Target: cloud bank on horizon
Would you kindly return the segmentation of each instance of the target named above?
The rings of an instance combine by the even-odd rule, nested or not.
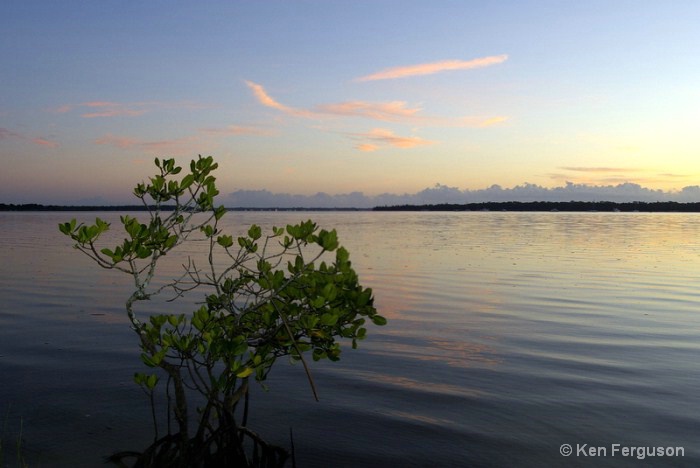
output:
[[[221,197],[220,203],[232,208],[310,208],[339,209],[354,208],[365,209],[380,206],[452,204],[461,204],[487,202],[581,201],[586,202],[608,201],[617,202],[657,202],[672,201],[684,203],[693,202],[700,202],[700,186],[688,186],[678,191],[667,191],[647,188],[635,183],[623,183],[615,185],[600,186],[568,182],[562,186],[551,188],[527,183],[510,188],[504,188],[498,185],[476,190],[462,189],[439,184],[412,194],[393,194],[387,193],[371,196],[358,192],[331,195],[323,192],[312,195],[299,195],[283,193],[274,193],[264,189],[258,190],[238,190]]]

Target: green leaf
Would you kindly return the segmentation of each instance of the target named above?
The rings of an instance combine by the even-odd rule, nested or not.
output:
[[[192,174],[188,174],[181,180],[180,185],[181,190],[185,190],[187,189],[191,186],[194,181],[194,175]]]
[[[236,373],[236,376],[239,378],[243,378],[247,377],[253,373],[254,371],[254,369],[250,367],[246,367],[242,370]]]
[[[157,365],[146,353],[142,353],[140,357],[142,361],[146,366],[151,367],[157,367]]]
[[[138,246],[137,251],[137,257],[141,259],[143,259],[147,258],[152,254],[152,250],[147,248],[143,246]]]
[[[254,224],[249,228],[248,232],[248,236],[252,239],[257,241],[262,235],[262,231],[260,227]]]
[[[375,325],[382,326],[387,324],[387,319],[382,316],[378,315],[374,315],[370,317],[372,321]]]
[[[338,315],[330,313],[324,313],[321,317],[320,322],[324,325],[329,326],[333,326],[337,323],[339,318]]]
[[[201,229],[204,234],[208,237],[212,237],[214,234],[214,228],[210,225],[206,225],[201,228]]]
[[[164,250],[169,250],[173,248],[174,247],[178,240],[178,236],[176,235],[170,235],[163,244]]]
[[[334,230],[331,231],[321,230],[319,234],[319,238],[318,243],[324,250],[330,251],[334,251],[339,245],[337,237],[337,232]]]
[[[218,244],[225,248],[230,248],[233,244],[233,237],[230,235],[221,235],[223,236],[218,236],[217,241]]]
[[[133,379],[136,384],[141,385],[145,382],[146,376],[145,374],[141,373],[135,373]]]
[[[324,286],[324,287],[321,293],[323,297],[327,299],[329,301],[334,301],[337,295],[337,289],[333,283],[329,283]]]
[[[63,223],[59,224],[59,231],[66,235],[70,235],[72,231],[70,223],[66,222],[67,223]]]
[[[146,378],[145,383],[146,387],[150,390],[153,390],[158,382],[158,378],[155,374],[151,374],[153,375],[150,375]]]
[[[226,210],[224,206],[220,206],[214,210],[214,215],[216,220],[220,220],[224,215],[226,212]]]

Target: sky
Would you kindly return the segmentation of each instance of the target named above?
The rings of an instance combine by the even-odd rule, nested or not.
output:
[[[295,1],[74,1],[2,0],[0,14],[0,203],[85,204],[133,204],[132,187],[154,173],[153,159],[173,157],[185,165],[199,154],[213,156],[219,163],[217,178],[223,204],[254,206],[269,204],[343,205],[430,200],[464,202],[504,198],[570,198],[700,201],[700,3],[694,0],[654,1],[415,1],[411,0]]]

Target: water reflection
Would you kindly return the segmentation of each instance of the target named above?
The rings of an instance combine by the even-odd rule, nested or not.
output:
[[[314,376],[323,388],[321,404],[309,407],[308,385],[299,369],[276,371],[270,397],[256,411],[256,420],[284,445],[291,426],[314,442],[304,450],[303,436],[299,435],[300,466],[322,466],[329,460],[351,460],[367,467],[377,460],[408,465],[487,466],[491,465],[552,466],[564,464],[557,450],[562,443],[576,441],[603,444],[625,440],[640,445],[685,444],[687,465],[699,464],[700,419],[693,410],[700,404],[700,313],[700,216],[681,214],[561,213],[229,213],[224,229],[236,235],[255,222],[267,229],[312,218],[325,228],[336,227],[364,284],[374,289],[379,310],[391,320],[386,328],[369,327],[369,336],[355,352],[346,347],[340,364],[313,363]],[[38,461],[90,465],[111,449],[139,448],[150,432],[138,432],[149,415],[145,399],[129,380],[140,367],[135,339],[124,315],[124,302],[131,286],[127,276],[97,269],[72,249],[55,225],[75,215],[92,221],[94,214],[0,213],[2,301],[0,307],[0,403],[12,405],[9,430],[23,416],[28,452]],[[179,276],[183,262],[206,251],[200,243],[169,259],[161,272],[167,277]],[[192,303],[154,301],[150,306],[190,311]],[[118,214],[108,213],[99,215],[118,226]],[[68,461],[64,451],[73,450],[84,458]],[[358,446],[368,449],[366,458],[355,452]],[[426,453],[426,447],[440,447],[440,453]],[[344,431],[330,430],[334,424],[343,424]]]

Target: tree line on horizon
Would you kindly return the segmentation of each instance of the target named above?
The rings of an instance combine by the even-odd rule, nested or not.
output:
[[[373,211],[522,211],[564,211],[579,212],[583,211],[634,212],[700,212],[700,202],[675,202],[671,201],[655,202],[622,202],[600,201],[596,202],[584,201],[542,201],[528,202],[511,201],[507,202],[484,202],[461,204],[442,203],[438,204],[413,204],[378,206],[370,209],[358,208],[325,208],[303,207],[286,208],[282,207],[255,208],[237,207],[226,207],[231,211]],[[0,211],[147,211],[153,208],[142,205],[110,205],[88,206],[28,204],[10,204],[0,203]],[[174,206],[163,205],[159,208],[164,211],[174,210]]]

